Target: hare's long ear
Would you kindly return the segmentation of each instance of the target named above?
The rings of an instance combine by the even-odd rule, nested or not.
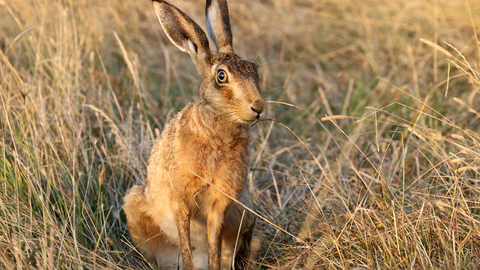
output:
[[[208,64],[210,52],[208,40],[204,32],[193,20],[180,10],[174,6],[162,0],[153,0],[153,3],[156,14],[164,30],[171,42],[181,50],[190,54],[196,66],[197,70],[202,76],[206,75],[210,68]]]
[[[232,41],[232,34],[230,26],[228,10],[227,4],[226,0],[206,0],[206,17],[207,31],[210,38],[216,46],[219,52],[226,53],[233,52]]]

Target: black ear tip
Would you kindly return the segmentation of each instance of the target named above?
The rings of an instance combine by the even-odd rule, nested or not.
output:
[[[152,2],[164,3],[163,2],[165,1],[159,0],[152,0]]]

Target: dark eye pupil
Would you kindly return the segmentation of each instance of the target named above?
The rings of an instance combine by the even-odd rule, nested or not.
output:
[[[224,71],[220,71],[218,74],[218,80],[221,82],[225,82],[226,80],[226,73]]]

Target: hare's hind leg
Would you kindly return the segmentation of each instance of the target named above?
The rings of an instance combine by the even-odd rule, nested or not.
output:
[[[172,244],[151,217],[146,212],[148,206],[145,201],[144,188],[136,185],[129,190],[124,198],[124,202],[123,209],[127,217],[128,227],[133,241],[136,247],[148,261],[159,266],[173,265],[177,265],[182,262],[179,257],[180,253],[180,248],[176,245]]]

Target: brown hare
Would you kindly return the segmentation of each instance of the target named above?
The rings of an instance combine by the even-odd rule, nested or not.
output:
[[[164,1],[154,0],[153,5],[162,27],[169,38],[180,50],[189,53],[202,79],[199,91],[199,100],[189,104],[171,120],[155,143],[150,156],[145,187],[135,186],[130,189],[124,199],[123,209],[126,213],[129,230],[136,247],[149,260],[163,267],[190,269],[238,269],[242,267],[241,257],[247,257],[249,253],[255,216],[227,196],[234,198],[250,209],[254,205],[246,183],[248,171],[250,127],[263,116],[265,104],[259,90],[257,64],[242,59],[234,53],[226,0],[206,0],[206,18],[208,35],[217,48],[217,52],[211,52],[206,35],[194,21],[174,6]]]

